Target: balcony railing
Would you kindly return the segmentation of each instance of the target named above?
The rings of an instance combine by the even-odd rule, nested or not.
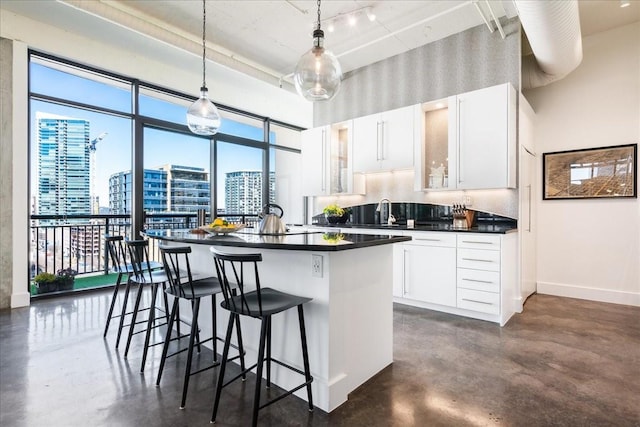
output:
[[[121,235],[128,239],[132,238],[131,233],[131,220],[129,215],[103,214],[99,215],[31,215],[30,238],[31,242],[30,265],[30,280],[42,271],[55,274],[58,270],[70,268],[78,272],[77,279],[98,274],[108,275],[110,268],[108,258],[105,253],[103,236],[106,234]],[[145,217],[145,229],[189,229],[197,227],[197,213],[148,213]],[[257,226],[258,216],[242,214],[217,214],[233,223],[244,223],[250,226]],[[154,260],[159,261],[159,254],[155,245],[150,249],[150,255]]]

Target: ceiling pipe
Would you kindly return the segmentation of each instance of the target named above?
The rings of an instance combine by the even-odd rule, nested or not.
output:
[[[543,86],[561,79],[577,68],[582,60],[582,41],[577,0],[553,1],[514,0],[522,25],[530,44],[533,55],[523,56],[522,61],[522,89],[530,89]]]

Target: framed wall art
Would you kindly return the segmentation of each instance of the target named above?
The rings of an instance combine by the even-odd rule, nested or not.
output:
[[[624,145],[557,152],[543,153],[543,200],[560,199],[615,198],[637,198],[637,144]]]

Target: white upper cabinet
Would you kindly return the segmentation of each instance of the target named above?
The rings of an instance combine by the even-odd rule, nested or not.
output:
[[[329,125],[302,131],[301,137],[303,185],[303,195],[313,196],[316,195],[324,195],[329,193],[327,183],[328,169],[329,165],[327,156],[328,150],[328,140],[330,129]]]
[[[353,167],[352,120],[331,125],[310,129],[302,132],[302,160],[303,182],[303,195],[311,196],[341,194],[364,194],[364,176],[353,173]]]
[[[415,131],[414,126],[416,119],[418,106],[410,106],[353,119],[354,171],[364,173],[414,168],[414,139]]]
[[[420,136],[415,147],[416,165],[415,186],[417,190],[516,188],[516,161],[515,157],[516,141],[516,93],[511,84],[507,83],[462,94],[438,101],[423,104],[420,108]]]
[[[461,189],[515,188],[516,110],[516,94],[514,88],[508,83],[458,95],[457,100],[457,120],[458,124],[457,151],[457,177],[456,188]]]

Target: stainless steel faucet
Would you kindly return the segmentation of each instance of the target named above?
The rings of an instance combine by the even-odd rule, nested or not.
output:
[[[376,212],[381,212],[382,206],[382,204],[386,201],[388,204],[388,210],[387,225],[394,225],[392,224],[396,222],[396,220],[392,213],[392,204],[390,200],[386,198],[383,198],[379,203],[376,209]]]

